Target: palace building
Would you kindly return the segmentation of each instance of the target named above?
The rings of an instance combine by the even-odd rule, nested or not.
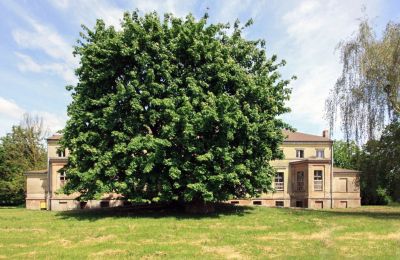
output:
[[[267,206],[312,208],[316,209],[325,208],[337,208],[360,207],[360,197],[359,176],[360,172],[352,170],[333,167],[333,141],[328,138],[328,131],[323,131],[322,136],[313,135],[297,132],[283,131],[286,137],[281,147],[285,159],[272,161],[271,165],[275,167],[277,172],[273,184],[274,191],[263,194],[258,198],[230,200],[231,204],[246,205],[260,205]],[[48,149],[48,169],[40,171],[31,171],[26,173],[26,207],[30,209],[67,210],[89,208],[123,206],[125,202],[122,197],[117,194],[107,194],[100,200],[95,200],[84,202],[80,202],[75,199],[79,194],[65,195],[57,192],[66,180],[65,173],[61,170],[68,160],[68,151],[60,151],[58,143],[62,135],[54,135],[47,139]]]

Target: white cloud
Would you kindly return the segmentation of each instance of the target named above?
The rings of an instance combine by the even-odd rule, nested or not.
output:
[[[23,114],[25,111],[14,102],[16,101],[6,99],[2,97],[0,97],[0,112],[1,118],[5,118],[9,119],[20,118]]]
[[[48,63],[44,63],[40,64],[33,60],[30,56],[17,52],[16,51],[16,55],[20,61],[17,65],[18,69],[23,72],[29,71],[39,73],[45,72],[60,75],[67,83],[75,83],[77,79],[72,69],[66,63],[58,62]]]
[[[67,62],[72,65],[77,63],[72,54],[73,49],[71,44],[67,43],[56,31],[47,26],[41,24],[37,21],[31,18],[26,18],[29,22],[32,30],[21,29],[17,29],[13,30],[12,34],[14,39],[19,46],[24,48],[31,49],[37,49],[42,51],[52,58],[62,60]]]
[[[44,125],[45,129],[48,129],[51,133],[55,133],[55,132],[64,128],[67,117],[66,115],[59,115],[45,111],[39,111],[35,110],[31,111],[28,111],[18,105],[15,101],[4,98],[0,96],[0,136],[3,136],[10,131],[12,126],[19,124],[23,116],[23,114],[28,112],[33,115],[37,115],[43,118]]]
[[[90,27],[94,25],[96,19],[103,19],[106,25],[111,25],[120,30],[120,22],[125,11],[131,12],[137,9],[142,13],[146,13],[156,11],[160,14],[167,13],[172,13],[177,16],[186,16],[188,12],[193,11],[196,2],[194,0],[184,1],[171,0],[157,1],[132,1],[128,3],[128,5],[123,8],[115,5],[115,3],[110,1],[104,1],[88,0],[84,1],[72,0],[69,1],[65,0],[61,3],[56,0],[50,2],[53,6],[64,12],[71,14],[73,20],[80,24],[83,24]]]
[[[324,114],[325,100],[340,74],[341,68],[338,55],[334,51],[339,41],[347,39],[357,29],[359,22],[358,18],[363,17],[362,8],[366,1],[336,1],[332,0],[326,1],[307,0],[299,2],[282,16],[282,24],[286,30],[286,38],[281,41],[280,53],[284,53],[293,74],[298,75],[298,80],[292,83],[293,91],[289,105],[293,109],[290,117],[293,121],[302,122],[303,131],[313,132],[319,134],[322,128],[328,128],[328,123],[324,119]],[[375,17],[380,10],[380,0],[368,1],[366,12],[369,17]],[[309,129],[316,126],[321,127],[318,129]]]
[[[74,57],[72,53],[73,51],[72,44],[70,44],[55,30],[48,26],[43,25],[34,19],[22,13],[19,15],[23,15],[24,20],[28,23],[29,27],[24,29],[18,28],[13,30],[12,33],[13,38],[20,48],[39,51],[45,54],[47,58],[41,60],[50,60],[48,61],[35,61],[28,55],[16,52],[16,56],[19,58],[20,62],[17,66],[22,71],[29,71],[38,73],[49,72],[58,75],[64,79],[67,84],[73,84],[76,82],[76,78],[74,74],[74,70],[78,64],[78,59]]]

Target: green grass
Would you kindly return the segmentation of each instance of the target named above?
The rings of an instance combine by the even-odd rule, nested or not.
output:
[[[357,209],[329,210],[322,211],[257,207],[237,208],[220,210],[211,216],[194,216],[172,211],[105,210],[101,211],[65,212],[31,211],[19,208],[0,208],[0,258],[21,259],[32,258],[71,259],[94,258],[98,259],[119,258],[132,258],[155,259],[161,258],[184,259],[194,258],[209,259],[242,258],[246,259],[285,258],[312,258],[335,259],[353,257],[359,259],[367,257],[378,259],[400,259],[400,206],[376,206]]]

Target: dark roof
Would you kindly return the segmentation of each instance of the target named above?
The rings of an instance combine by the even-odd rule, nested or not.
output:
[[[53,135],[47,138],[47,140],[60,140],[62,136],[61,134],[53,134]]]
[[[359,173],[361,172],[357,170],[347,169],[337,167],[333,167],[333,173]]]
[[[307,134],[299,132],[292,132],[287,130],[283,130],[283,133],[285,137],[286,137],[284,141],[287,142],[332,142],[332,140],[328,138],[321,136]]]

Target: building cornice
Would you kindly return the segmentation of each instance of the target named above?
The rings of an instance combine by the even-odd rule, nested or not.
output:
[[[331,160],[329,159],[306,159],[302,160],[289,162],[290,165],[305,164],[330,164],[331,162]]]

